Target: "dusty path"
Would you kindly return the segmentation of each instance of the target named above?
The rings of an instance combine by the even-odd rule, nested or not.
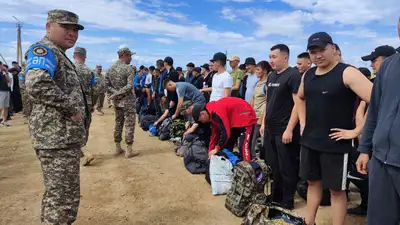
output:
[[[174,156],[171,142],[163,142],[149,136],[138,127],[135,134],[135,146],[141,153],[139,157],[127,160],[122,157],[112,157],[113,140],[112,135],[114,119],[112,110],[107,109],[105,117],[94,115],[88,146],[96,158],[92,166],[81,168],[81,201],[77,225],[135,225],[158,224],[235,225],[242,221],[224,208],[225,196],[213,197],[209,186],[206,182],[203,175],[192,175],[184,168],[182,158]],[[23,124],[22,116],[16,115],[11,122],[13,127],[0,127],[0,225],[7,224],[18,225],[39,224],[40,204],[43,191],[42,176],[39,163],[31,146],[27,126]],[[320,209],[317,225],[331,224],[329,206]],[[361,218],[349,217],[346,225],[365,224],[365,219]],[[304,201],[298,200],[296,207],[300,213],[304,210]]]

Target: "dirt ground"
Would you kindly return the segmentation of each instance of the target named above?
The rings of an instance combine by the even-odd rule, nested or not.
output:
[[[114,116],[112,110],[106,108],[104,116],[94,115],[90,133],[88,147],[96,158],[91,166],[81,168],[81,202],[76,225],[127,225],[166,224],[177,225],[181,224],[206,225],[237,225],[241,223],[241,219],[234,216],[224,207],[225,196],[212,197],[210,187],[206,182],[203,175],[191,175],[184,167],[182,158],[177,157],[173,152],[172,144],[168,142],[162,142],[144,132],[138,126],[135,133],[135,142],[134,147],[142,153],[137,157],[127,160],[122,157],[112,157]],[[40,208],[43,189],[43,182],[40,165],[31,146],[27,125],[23,123],[22,115],[16,115],[11,122],[12,127],[0,127],[0,224],[21,225],[40,224]],[[332,223],[330,217],[330,207],[321,207],[318,214],[317,225],[327,225]],[[348,217],[346,225],[365,224],[365,218]],[[296,211],[299,215],[303,215],[305,202],[297,198],[296,203]],[[352,194],[352,206],[358,201],[357,194]]]

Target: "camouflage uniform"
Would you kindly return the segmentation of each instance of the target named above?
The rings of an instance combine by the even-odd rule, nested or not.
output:
[[[92,96],[92,85],[93,87],[95,81],[94,76],[95,76],[93,72],[88,68],[84,62],[81,62],[75,61],[74,65],[79,78],[82,89],[86,99],[87,105],[91,113],[93,111]],[[90,162],[94,159],[93,155],[89,152],[86,146],[83,148],[82,155],[80,156],[84,156],[84,160],[82,164],[84,166],[86,166],[90,164]],[[86,57],[86,48],[76,47],[74,51],[74,54],[79,54],[79,56],[87,58]],[[86,137],[89,138],[89,133],[91,122],[91,114],[90,112],[88,116],[86,119],[88,122],[84,125],[86,125],[86,130],[87,132]]]
[[[97,105],[96,108],[97,111],[101,112],[101,111],[103,107],[105,96],[105,83],[104,76],[100,73],[99,75],[96,71],[95,73],[96,79],[96,83],[93,87],[93,97],[92,101],[93,105]]]
[[[136,97],[133,88],[133,84],[134,72],[133,68],[122,61],[119,60],[109,68],[105,76],[105,86],[108,94],[112,97],[117,97],[113,102],[115,110],[115,123],[114,140],[116,144],[116,155],[123,153],[119,143],[122,141],[122,133],[124,124],[125,122],[125,141],[128,147],[125,157],[129,158],[132,154],[132,146],[134,139],[134,134],[136,118],[136,111],[135,107],[136,103]],[[118,52],[119,57],[126,54],[132,55],[132,52],[127,48],[121,48]]]
[[[73,64],[67,57],[64,50],[45,36],[43,39],[29,48],[27,55],[26,82],[26,91],[32,101],[32,112],[29,118],[29,127],[34,149],[40,162],[43,174],[45,190],[42,203],[41,218],[43,224],[72,224],[76,219],[80,198],[79,157],[81,148],[87,141],[85,125],[86,120],[72,121],[71,116],[79,114],[86,115],[88,111],[77,73]],[[62,10],[50,10],[48,14],[47,22],[74,25],[81,31],[84,27],[78,24],[78,16],[74,13]]]
[[[19,78],[19,82],[21,97],[22,102],[23,106],[23,110],[22,112],[24,116],[25,117],[29,117],[30,114],[32,109],[32,104],[26,91],[25,78],[25,71],[21,71],[18,76]]]

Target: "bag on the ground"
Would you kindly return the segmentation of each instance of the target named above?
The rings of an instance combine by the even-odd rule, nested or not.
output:
[[[195,139],[190,144],[184,154],[184,164],[186,168],[190,173],[195,174],[203,174],[206,172],[208,165],[208,150],[205,146],[205,145],[201,140],[197,139]]]
[[[157,117],[153,115],[146,115],[142,117],[140,122],[140,126],[144,131],[148,131],[148,130],[150,126],[151,125],[155,122],[157,121]]]
[[[239,157],[229,150],[227,149],[223,149],[222,152],[223,155],[226,155],[226,157],[233,166],[234,167],[236,166],[239,161],[240,163],[240,161]]]
[[[171,139],[170,138],[170,131],[169,131],[171,123],[171,118],[166,118],[161,124],[158,130],[158,133],[159,139],[163,141]]]
[[[183,140],[178,143],[180,144],[175,144],[175,152],[177,156],[183,157],[186,151],[187,151],[190,144],[188,141]]]
[[[149,127],[149,132],[150,136],[157,136],[157,126],[154,126],[152,123]]]
[[[221,156],[213,155],[210,160],[210,166],[209,170],[212,190],[212,194],[215,196],[216,195],[223,195],[227,193],[230,189],[232,184],[233,178],[233,166],[231,162],[227,159],[226,158]]]
[[[225,207],[235,215],[239,217],[245,216],[245,215],[249,208],[252,203],[266,204],[271,194],[272,175],[272,171],[270,167],[266,165],[264,161],[256,159],[256,160],[249,162],[243,161],[238,163],[234,169],[234,174],[233,179],[232,186],[227,195],[225,203]]]
[[[308,182],[304,180],[300,180],[298,183],[297,187],[297,191],[300,197],[301,197],[305,200],[307,200]],[[329,189],[324,188],[323,190],[322,197],[320,205],[323,206],[330,206],[331,204],[330,197],[330,193]]]
[[[170,136],[171,138],[182,137],[186,130],[185,124],[186,122],[184,120],[180,119],[176,119],[172,121],[170,128]]]
[[[306,225],[304,219],[293,214],[291,212],[280,207],[272,204],[263,205],[259,204],[252,204],[247,214],[242,223],[242,225],[300,225]]]

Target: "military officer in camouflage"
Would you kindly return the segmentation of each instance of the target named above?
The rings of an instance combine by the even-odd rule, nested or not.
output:
[[[93,99],[92,97],[93,106],[96,105],[97,114],[100,115],[104,115],[104,113],[102,110],[104,104],[105,94],[105,88],[104,77],[102,73],[102,66],[97,64],[95,72],[96,79],[96,83],[93,88]]]
[[[76,47],[74,51],[73,57],[75,61],[75,67],[78,74],[78,77],[84,93],[88,107],[92,113],[93,110],[92,97],[92,88],[96,83],[96,78],[94,74],[85,64],[87,52],[85,48],[80,47]],[[89,165],[94,159],[93,155],[89,152],[86,145],[82,150],[83,160],[82,165],[85,166]],[[89,132],[91,121],[91,113],[88,119],[87,117],[88,122],[86,125],[87,135],[85,136],[89,137]]]
[[[78,16],[74,13],[62,10],[52,10],[48,12],[45,38],[30,47],[27,53],[26,84],[26,91],[32,101],[32,110],[29,120],[29,127],[34,149],[41,164],[45,188],[42,202],[41,215],[42,224],[51,225],[70,225],[76,220],[80,199],[80,160],[81,146],[85,145],[87,140],[85,125],[89,113],[81,87],[78,75],[73,64],[64,53],[74,46],[78,38],[78,32],[85,28],[78,23]]]
[[[121,148],[122,134],[124,124],[125,122],[125,141],[127,145],[127,149],[125,153],[125,157],[128,158],[138,155],[138,151],[134,152],[132,147],[133,143],[136,118],[136,111],[135,107],[136,103],[136,97],[133,88],[133,79],[135,75],[133,68],[129,65],[131,61],[133,53],[127,48],[120,48],[118,52],[119,59],[108,70],[105,76],[105,84],[108,94],[110,95],[109,99],[113,100],[113,105],[115,109],[115,123],[114,140],[116,144],[116,150],[115,155],[123,154],[123,149]]]

